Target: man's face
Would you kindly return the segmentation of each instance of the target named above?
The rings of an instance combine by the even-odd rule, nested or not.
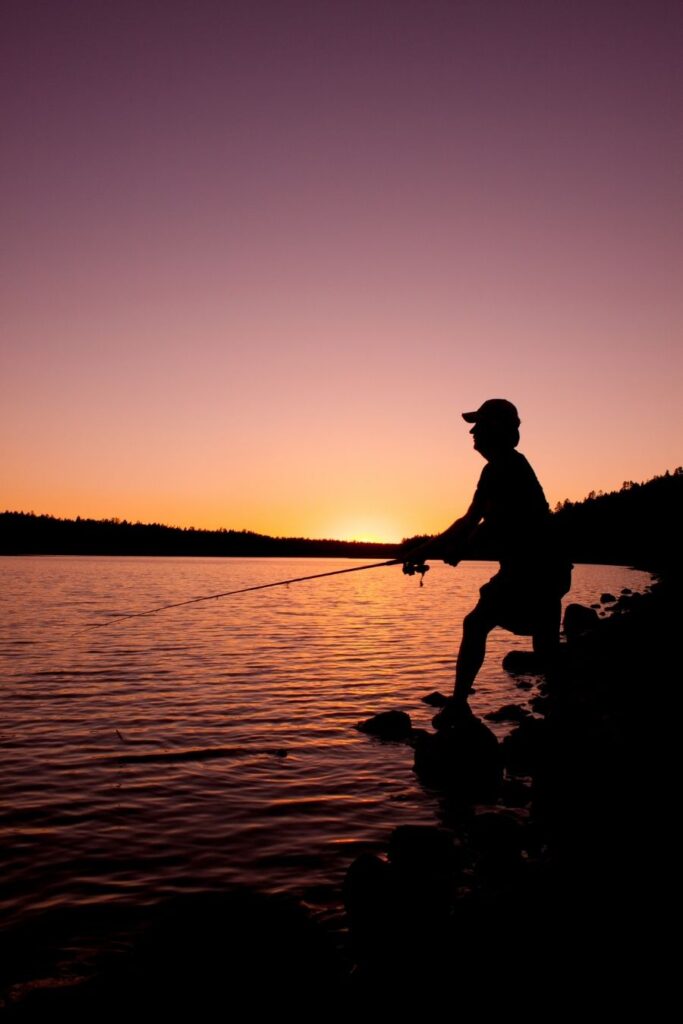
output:
[[[473,438],[473,443],[474,449],[480,453],[484,458],[489,458],[492,453],[496,448],[497,431],[495,425],[488,421],[481,419],[474,424],[470,431]]]

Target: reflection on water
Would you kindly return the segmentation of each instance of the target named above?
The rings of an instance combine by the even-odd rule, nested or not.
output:
[[[189,606],[87,632],[82,627],[117,612],[141,610],[194,596],[349,566],[349,560],[315,559],[53,558],[0,558],[2,615],[0,642],[3,716],[0,728],[0,840],[4,858],[0,913],[9,925],[49,909],[107,903],[149,903],[173,893],[217,891],[236,881],[270,891],[304,892],[314,886],[338,883],[359,846],[383,842],[394,825],[435,822],[436,800],[415,782],[410,749],[373,740],[355,730],[357,721],[390,707],[409,711],[415,726],[428,727],[433,711],[419,700],[431,690],[450,691],[461,620],[495,567],[490,563],[464,563],[455,570],[436,562],[421,588],[396,567],[340,576]],[[495,630],[472,704],[478,714],[530,698],[500,666],[509,649],[527,649],[530,641]],[[650,577],[623,568],[579,566],[570,599],[591,604],[604,590],[644,589]]]

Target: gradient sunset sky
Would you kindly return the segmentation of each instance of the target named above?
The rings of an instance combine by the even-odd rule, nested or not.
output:
[[[0,375],[1,509],[256,530],[273,534],[387,539],[443,529],[465,510],[483,464],[459,415],[491,397],[509,397],[520,409],[522,444],[552,503],[670,470],[683,462],[682,103],[683,4],[584,0],[320,0],[316,2],[179,0],[20,0],[2,3],[2,341]]]

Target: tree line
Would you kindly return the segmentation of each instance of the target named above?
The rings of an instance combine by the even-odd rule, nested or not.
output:
[[[395,544],[273,537],[246,530],[220,529],[216,530],[170,527],[157,523],[147,524],[114,518],[98,520],[85,518],[67,519],[31,513],[6,511],[0,514],[0,554],[130,555],[166,556],[245,557],[367,557],[390,558],[397,549]]]
[[[579,562],[596,562],[634,565],[655,570],[681,564],[681,524],[683,520],[683,466],[641,483],[624,480],[621,489],[607,493],[592,492],[581,502],[566,501],[557,504],[554,513],[558,526],[573,560]]]
[[[193,556],[216,557],[304,557],[393,558],[427,536],[407,538],[400,545],[320,539],[272,537],[246,530],[182,528],[112,519],[67,519],[25,512],[7,511],[0,513],[0,554]],[[620,490],[607,493],[591,492],[582,502],[560,501],[554,509],[554,521],[565,548],[572,561],[639,565],[654,569],[681,562],[680,524],[683,520],[683,466],[642,483],[625,481]],[[470,551],[469,558],[494,559],[495,554],[482,545]]]

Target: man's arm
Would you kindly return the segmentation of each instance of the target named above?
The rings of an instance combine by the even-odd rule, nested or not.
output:
[[[476,493],[467,511],[441,534],[421,544],[408,552],[410,562],[419,562],[431,558],[442,558],[447,564],[457,565],[463,555],[483,516],[482,502]]]

